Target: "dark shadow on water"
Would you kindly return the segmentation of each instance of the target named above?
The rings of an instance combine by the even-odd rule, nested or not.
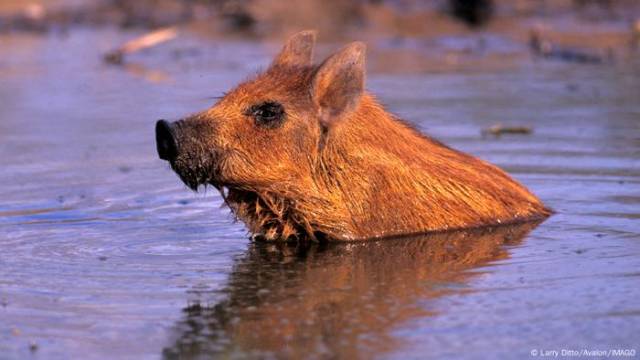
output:
[[[163,350],[164,359],[185,359],[215,357],[266,358],[364,358],[396,349],[402,342],[393,333],[399,326],[411,320],[435,314],[434,300],[444,295],[468,290],[468,282],[479,271],[469,271],[510,256],[505,245],[517,245],[539,222],[515,225],[436,234],[361,243],[318,245],[298,247],[260,243],[251,243],[245,254],[236,260],[227,285],[222,291],[224,300],[210,306],[198,302],[183,309],[184,317],[174,326],[172,344]]]

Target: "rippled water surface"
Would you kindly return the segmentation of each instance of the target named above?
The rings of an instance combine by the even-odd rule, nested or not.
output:
[[[153,134],[154,119],[175,118],[210,106],[222,92],[269,62],[275,46],[243,42],[215,42],[189,37],[175,44],[136,55],[125,69],[102,64],[100,54],[122,41],[125,35],[108,31],[76,31],[67,36],[10,36],[0,40],[0,358],[69,359],[234,357],[391,358],[437,358],[448,354],[457,358],[528,357],[532,349],[640,349],[640,159],[640,78],[637,64],[593,66],[525,60],[507,69],[398,72],[375,66],[367,85],[393,111],[446,143],[503,166],[558,212],[544,223],[367,243],[295,248],[250,243],[242,224],[235,223],[216,192],[192,194],[156,155]],[[531,135],[482,136],[480,130],[496,123],[533,126]]]

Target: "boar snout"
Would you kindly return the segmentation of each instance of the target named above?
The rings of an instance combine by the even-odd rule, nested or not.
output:
[[[199,185],[209,184],[214,185],[218,171],[216,160],[218,160],[215,144],[206,140],[214,137],[212,122],[199,116],[182,119],[174,122],[163,120],[158,120],[155,128],[157,152],[160,159],[168,161],[171,167],[188,187],[196,192]]]
[[[174,161],[177,156],[178,152],[177,144],[176,140],[174,136],[174,132],[172,124],[165,120],[158,120],[155,127],[156,139],[157,151],[160,159],[170,161]]]

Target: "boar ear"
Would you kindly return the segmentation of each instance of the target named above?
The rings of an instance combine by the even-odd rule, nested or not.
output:
[[[311,90],[312,98],[320,113],[319,115],[321,123],[327,127],[357,108],[364,90],[365,70],[365,57],[366,45],[361,42],[355,42],[346,46],[323,62],[314,77]]]
[[[313,30],[305,30],[294,35],[289,38],[280,53],[276,57],[270,66],[282,65],[289,66],[306,66],[311,65],[313,52],[316,40],[317,31]]]

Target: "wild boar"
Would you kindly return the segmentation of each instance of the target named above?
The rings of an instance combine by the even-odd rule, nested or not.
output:
[[[407,123],[387,112],[373,96],[365,91],[365,45],[359,41],[349,44],[316,66],[311,62],[316,36],[315,31],[303,31],[291,37],[266,71],[236,87],[209,109],[172,123],[160,119],[156,125],[156,138],[159,157],[170,162],[172,168],[191,189],[196,190],[199,185],[211,185],[218,189],[233,213],[246,224],[251,233],[267,240],[359,240],[527,221],[546,217],[551,213],[538,198],[496,166],[451,148],[419,132]]]

